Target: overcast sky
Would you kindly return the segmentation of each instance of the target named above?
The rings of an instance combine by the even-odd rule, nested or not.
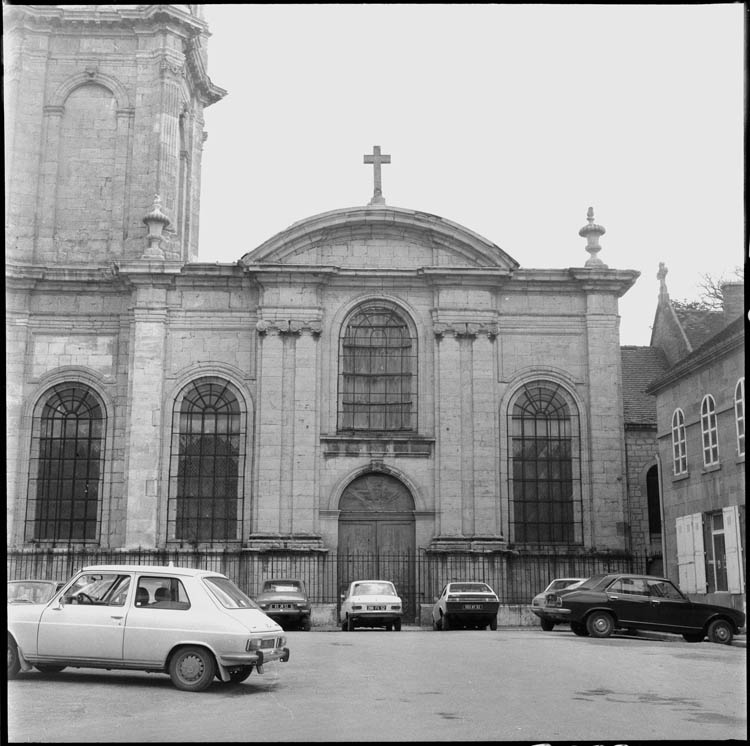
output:
[[[667,283],[672,299],[697,299],[702,274],[729,278],[743,262],[743,4],[679,6],[503,5],[207,5],[209,76],[229,94],[204,112],[208,137],[204,149],[199,261],[233,262],[297,220],[329,210],[366,204],[372,196],[372,167],[363,164],[363,155],[379,144],[393,161],[382,168],[384,196],[388,205],[434,213],[483,235],[527,268],[579,267],[589,258],[579,233],[591,205],[597,222],[606,228],[599,256],[609,267],[640,270],[642,276],[620,302],[622,344],[648,345],[658,291],[658,262],[668,266]]]

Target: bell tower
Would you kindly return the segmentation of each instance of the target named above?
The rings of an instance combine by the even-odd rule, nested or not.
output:
[[[42,266],[108,266],[114,261],[141,258],[147,249],[150,257],[188,263],[197,257],[201,161],[204,133],[203,109],[221,99],[227,92],[212,83],[206,72],[208,30],[199,5],[17,5],[4,7],[6,86],[6,263]],[[148,239],[156,203],[160,212],[161,237]]]

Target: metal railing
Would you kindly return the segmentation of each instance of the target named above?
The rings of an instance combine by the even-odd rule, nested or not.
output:
[[[446,582],[465,580],[486,582],[494,589],[503,604],[526,604],[555,577],[587,577],[599,573],[620,571],[647,573],[647,558],[621,553],[529,552],[525,554],[509,552],[498,553],[428,552],[423,550],[397,555],[339,555],[335,553],[268,552],[149,549],[124,550],[66,548],[9,550],[7,554],[7,580],[27,578],[66,580],[83,567],[101,564],[169,565],[213,570],[226,575],[251,596],[257,594],[264,580],[275,578],[296,578],[305,582],[311,601],[318,604],[338,604],[341,593],[348,582],[376,572],[383,579],[393,579],[405,603],[406,618],[418,618],[420,604],[432,604]]]

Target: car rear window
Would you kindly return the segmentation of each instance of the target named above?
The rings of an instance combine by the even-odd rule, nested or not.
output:
[[[366,583],[357,583],[352,590],[352,595],[397,595],[392,584],[387,582],[368,582]]]
[[[465,592],[492,593],[492,589],[484,583],[454,583],[450,585],[450,592],[456,593]]]
[[[202,579],[212,596],[224,607],[233,609],[244,608],[261,609],[258,605],[238,588],[231,580],[221,577],[207,577]]]

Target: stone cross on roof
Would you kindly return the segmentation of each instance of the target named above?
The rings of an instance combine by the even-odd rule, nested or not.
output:
[[[364,164],[374,164],[374,193],[372,198],[369,203],[371,205],[384,205],[385,201],[382,195],[381,168],[381,163],[389,164],[391,161],[391,156],[386,154],[381,154],[379,145],[373,146],[373,154],[364,154]]]

